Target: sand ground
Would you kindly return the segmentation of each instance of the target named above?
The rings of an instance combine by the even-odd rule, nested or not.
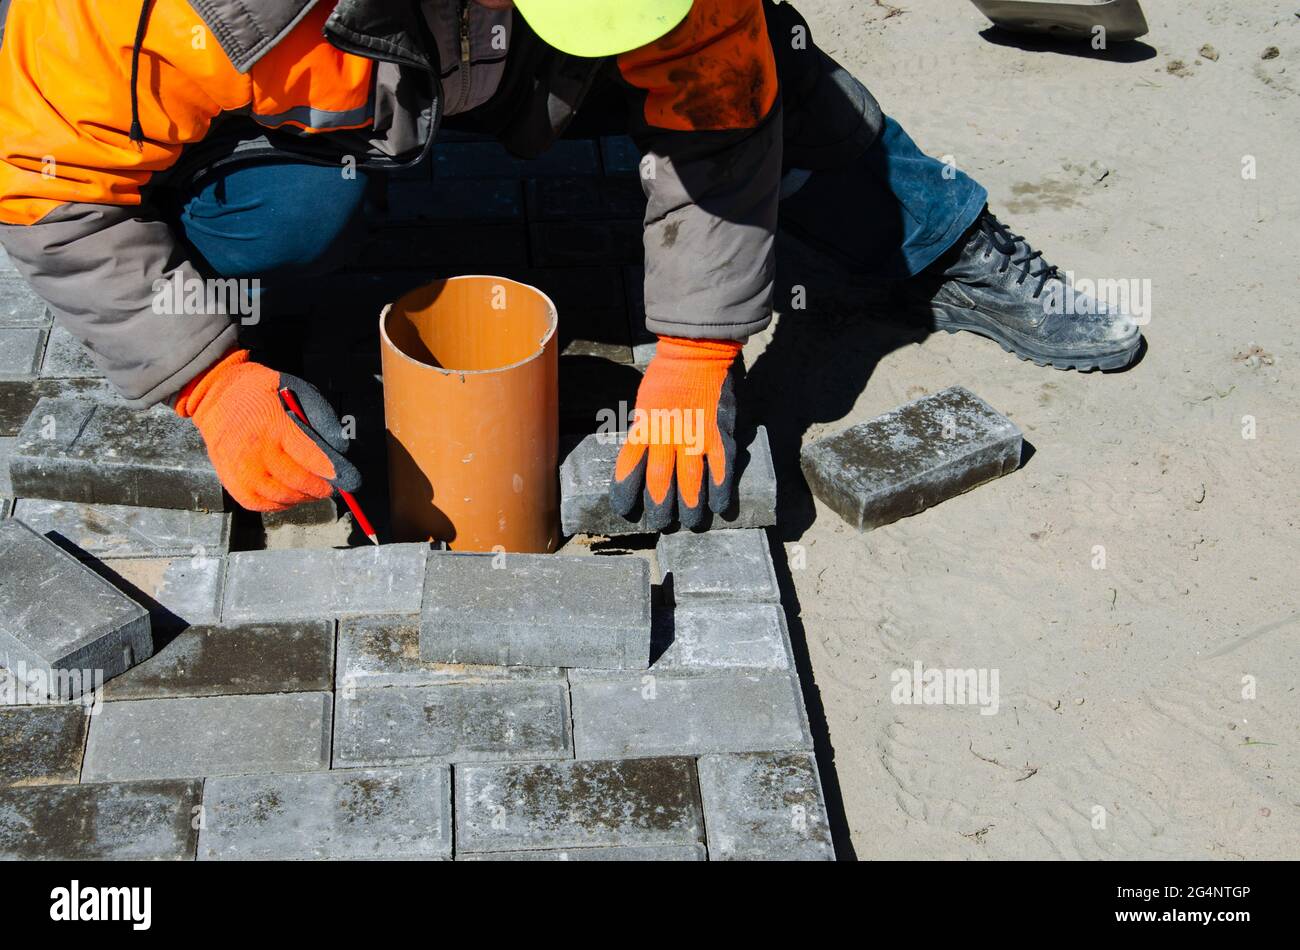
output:
[[[1300,858],[1300,732],[1297,477],[1300,462],[1294,309],[1300,197],[1292,160],[1300,144],[1300,21],[1291,3],[1143,0],[1151,31],[1141,42],[1103,54],[1014,41],[992,34],[974,6],[954,0],[801,0],[819,44],[860,76],[927,152],[948,155],[988,187],[995,212],[1077,277],[1149,279],[1153,306],[1145,357],[1126,373],[1080,374],[1035,367],[970,334],[922,336],[880,320],[890,305],[844,289],[796,249],[782,246],[784,281],[808,287],[808,310],[788,313],[746,349],[754,405],[771,429],[784,471],[780,533],[786,559],[788,608],[801,657],[842,854],[874,858]],[[808,496],[794,464],[798,445],[955,383],[967,386],[1019,423],[1032,450],[1020,471],[901,522],[861,535]],[[997,670],[1000,705],[992,716],[973,705],[902,705],[891,701],[891,673],[919,662],[926,667]]]

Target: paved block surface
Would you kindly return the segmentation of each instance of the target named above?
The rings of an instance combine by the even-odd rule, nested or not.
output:
[[[95,569],[134,599],[149,609],[155,630],[173,630],[187,625],[214,624],[220,621],[225,559],[218,557],[181,557],[177,558],[127,558],[95,561]]]
[[[424,544],[390,544],[343,550],[301,549],[236,552],[228,558],[223,618],[226,623],[350,617],[377,614],[412,614],[419,613],[424,579],[424,562],[429,547]]]
[[[23,327],[50,327],[52,318],[45,304],[15,270],[6,267],[0,274],[0,328]]]
[[[760,529],[714,530],[702,533],[684,531],[660,536],[656,549],[657,560],[664,586],[669,589],[678,604],[700,601],[736,601],[762,603],[780,603],[779,590],[765,532]]]
[[[571,724],[567,692],[563,683],[526,681],[359,690],[338,695],[334,750],[335,768],[377,767],[428,762],[459,762],[569,758],[572,754]]]
[[[91,400],[43,396],[20,432],[11,462],[11,475],[17,496],[97,503],[217,511],[224,505],[221,487],[196,427],[163,405],[145,411]]]
[[[554,850],[548,850],[466,853],[456,856],[458,861],[480,862],[485,861],[519,861],[534,862],[557,861],[573,861],[577,862],[600,861],[656,862],[665,861],[707,861],[707,851],[703,843],[690,846],[608,847],[595,847]]]
[[[493,141],[459,142],[443,141],[440,133],[440,141],[434,152],[434,180],[449,178],[505,178],[584,175],[597,173],[600,166],[594,141],[574,139],[559,140],[539,158],[529,161],[519,159],[510,154],[502,145]]]
[[[527,183],[529,218],[535,221],[549,221],[633,219],[639,223],[645,213],[646,199],[638,179],[581,177],[534,178]]]
[[[63,327],[55,325],[50,331],[39,373],[42,378],[100,378],[104,376],[88,350]]]
[[[695,846],[704,836],[693,761],[684,757],[622,761],[457,766],[455,775],[457,852],[512,851],[598,847],[632,847]]]
[[[573,678],[570,683],[576,756],[580,759],[596,759],[728,752],[811,749],[811,740],[796,681],[788,675],[760,674],[701,676],[645,673]]]
[[[144,608],[15,518],[0,520],[0,665],[16,673],[57,669],[101,671],[106,680],[153,654],[150,618]],[[58,684],[42,676],[57,697],[72,698],[79,693],[74,684]],[[36,685],[27,675],[22,676],[29,684]]]
[[[963,387],[955,387],[927,396],[802,448],[801,467],[814,494],[847,522],[863,531],[899,520],[1018,468],[1023,438],[1017,425]]]
[[[611,259],[623,263],[634,263],[643,257],[642,226],[639,221],[616,220],[612,221],[585,221],[549,222],[530,225],[529,234],[532,251],[531,259],[534,266],[545,267],[577,266],[608,263]]]
[[[195,817],[201,804],[202,784],[201,780],[55,786],[43,788],[0,789],[0,860],[192,860],[196,844]]]
[[[86,709],[79,704],[0,709],[0,787],[14,787],[74,783],[78,781],[87,727]]]
[[[205,821],[199,837],[199,860],[277,860],[450,859],[452,848],[450,774],[446,765],[421,768],[343,771],[208,779],[204,788]]]
[[[616,515],[609,505],[609,489],[620,445],[614,441],[604,442],[596,433],[588,436],[563,460],[561,467],[561,506],[562,530],[567,534],[585,533],[611,535],[621,535],[647,532],[643,517],[634,523]],[[759,426],[741,461],[733,510],[712,521],[713,528],[741,528],[770,526],[776,523],[777,485],[766,428]]]
[[[650,575],[648,561],[635,556],[577,557],[554,555],[480,555],[436,554],[427,559],[420,636],[421,658],[438,662],[629,669],[645,669],[650,663]]]
[[[697,765],[712,860],[834,860],[834,852],[815,760],[806,753],[762,753],[741,755],[710,755],[699,758]]]
[[[290,694],[108,702],[92,720],[83,773],[84,781],[100,781],[326,770],[330,765],[331,696],[327,693],[308,692]]]
[[[337,656],[336,689],[341,693],[362,689],[395,686],[418,686],[537,680],[563,681],[566,674],[559,667],[539,667],[436,663],[421,660],[419,654],[419,619],[373,617],[341,621],[339,625]]]
[[[252,624],[236,626],[194,626],[184,630],[148,660],[105,685],[104,696],[108,701],[228,695],[264,694],[331,690],[334,649],[333,622],[318,621],[274,624]]]
[[[96,505],[25,497],[17,503],[14,514],[39,533],[48,535],[53,532],[87,554],[103,558],[137,557],[222,556],[229,547],[230,516],[222,513],[116,505]]]
[[[20,428],[37,399],[34,385],[42,353],[44,349],[47,330],[39,327],[0,327],[0,435],[13,436]]]
[[[6,497],[12,499],[14,495],[9,475],[9,460],[16,442],[16,436],[0,436],[0,497]]]

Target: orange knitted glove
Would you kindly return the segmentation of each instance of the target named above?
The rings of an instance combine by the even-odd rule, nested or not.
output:
[[[618,456],[610,496],[613,509],[626,518],[643,504],[649,530],[660,530],[671,523],[675,511],[683,527],[694,528],[704,522],[706,481],[708,510],[720,514],[730,505],[735,463],[735,402],[732,366],[743,345],[736,341],[688,339],[660,336],[655,357],[651,360],[638,391],[636,409],[627,439]]]
[[[192,419],[202,435],[215,470],[228,493],[246,509],[263,512],[280,511],[306,501],[329,497],[336,488],[353,492],[360,487],[360,474],[342,455],[348,443],[336,414],[318,390],[305,381],[250,361],[248,350],[234,349],[183,388],[175,404],[178,415]],[[278,391],[286,386],[293,391],[311,424],[305,427],[286,408]]]

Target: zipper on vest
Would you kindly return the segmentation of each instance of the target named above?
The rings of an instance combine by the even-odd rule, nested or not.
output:
[[[461,87],[457,111],[463,111],[470,97],[471,89],[471,58],[470,21],[470,0],[460,0],[459,7],[459,37],[460,51]]]

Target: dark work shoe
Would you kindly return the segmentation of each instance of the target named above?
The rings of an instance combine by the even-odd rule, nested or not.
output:
[[[1142,340],[1139,326],[1130,313],[1075,290],[1042,255],[985,209],[959,242],[932,265],[902,285],[912,311],[931,318],[935,328],[950,331],[966,330],[988,337],[1021,358],[1062,369],[1111,370],[1126,367],[1136,358]]]

